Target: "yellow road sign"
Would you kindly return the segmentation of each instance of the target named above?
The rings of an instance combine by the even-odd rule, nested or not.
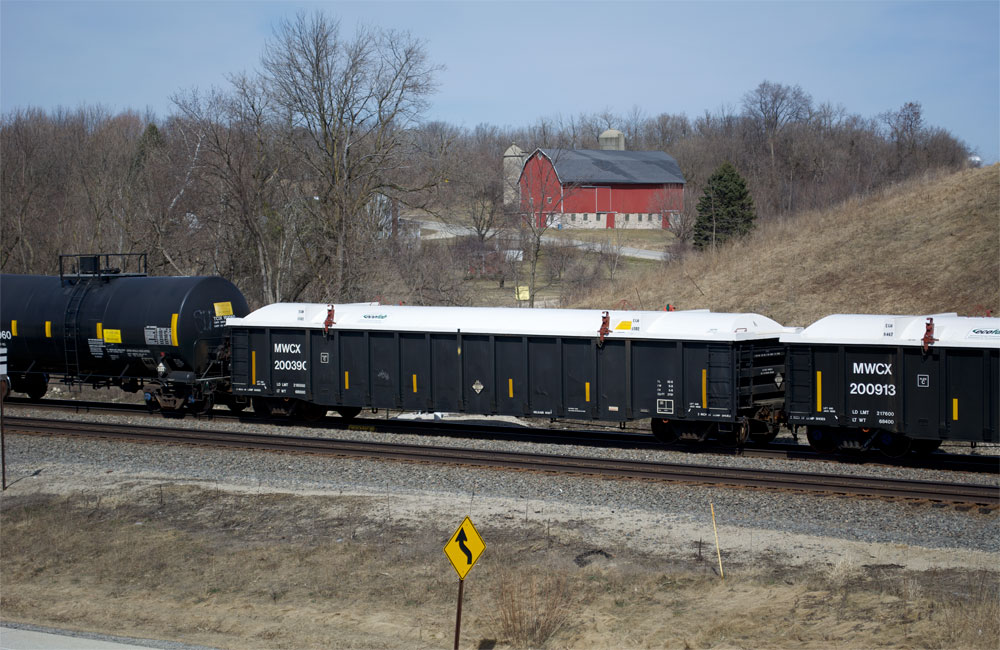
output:
[[[459,576],[460,580],[464,580],[466,576],[485,549],[485,544],[470,520],[467,516],[462,523],[451,537],[443,549]]]

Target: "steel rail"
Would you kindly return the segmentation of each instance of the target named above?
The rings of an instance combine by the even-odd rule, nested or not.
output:
[[[735,445],[680,442],[668,445],[658,441],[649,433],[570,429],[541,429],[495,423],[486,424],[464,421],[389,420],[377,418],[359,418],[347,420],[337,417],[328,417],[316,422],[306,422],[285,417],[264,418],[253,414],[240,414],[221,409],[216,409],[206,414],[192,416],[198,420],[229,420],[283,427],[307,427],[333,431],[342,430],[462,438],[488,437],[493,440],[514,441],[607,448],[668,450],[700,455],[738,456],[752,458],[807,461],[825,461],[851,465],[872,465],[994,474],[1000,474],[1000,456],[941,453],[900,458],[889,458],[876,453],[820,453],[805,445],[782,443]],[[112,413],[163,417],[141,405],[49,399],[33,402],[23,398],[8,398],[8,404],[43,409],[71,410],[80,413]]]
[[[766,488],[845,495],[886,497],[991,506],[1000,505],[1000,490],[997,486],[874,477],[865,477],[687,464],[479,450],[407,444],[350,441],[321,438],[237,432],[194,430],[112,423],[78,422],[9,417],[5,424],[9,430],[22,433],[78,436],[176,443],[258,450],[267,450],[349,457],[357,457],[570,474],[677,482],[719,486]]]

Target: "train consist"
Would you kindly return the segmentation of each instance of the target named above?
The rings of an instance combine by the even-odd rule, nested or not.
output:
[[[713,313],[705,310],[673,312],[383,306],[375,303],[348,304],[278,303],[249,313],[239,289],[221,278],[165,278],[124,271],[107,255],[61,257],[59,277],[3,275],[0,287],[0,332],[7,346],[10,389],[40,398],[52,376],[66,382],[144,391],[148,405],[172,414],[203,410],[218,402],[239,410],[251,402],[256,412],[314,419],[332,410],[350,418],[367,408],[628,422],[647,418],[659,440],[719,438],[739,443],[772,441],[781,424],[804,429],[810,444],[821,450],[878,448],[891,455],[931,451],[944,440],[1000,443],[1000,319],[939,314],[931,316],[833,315],[804,328],[789,328],[758,314]]]

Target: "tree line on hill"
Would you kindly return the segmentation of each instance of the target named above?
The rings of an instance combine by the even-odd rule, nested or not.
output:
[[[623,116],[609,112],[542,119],[527,127],[483,125],[470,129],[424,119],[439,67],[428,59],[424,45],[407,33],[365,27],[346,34],[337,21],[316,12],[280,22],[261,57],[260,72],[232,75],[226,88],[182,91],[173,96],[175,109],[166,118],[130,111],[113,114],[100,106],[53,110],[17,109],[0,116],[0,267],[4,272],[53,273],[58,253],[148,251],[152,272],[164,274],[219,274],[234,280],[256,305],[283,300],[367,300],[379,296],[415,302],[467,303],[475,298],[463,284],[471,272],[466,241],[456,241],[447,251],[407,236],[398,216],[417,210],[452,217],[474,228],[473,243],[482,248],[523,251],[489,263],[502,284],[510,269],[545,256],[550,277],[585,274],[587,283],[614,276],[613,266],[566,269],[581,262],[565,251],[527,246],[517,232],[516,206],[505,205],[503,151],[514,142],[527,152],[537,147],[598,148],[598,134],[611,127],[624,132],[628,150],[663,150],[676,158],[687,180],[684,214],[677,224],[679,239],[689,240],[709,179],[725,162],[739,174],[760,219],[828,206],[933,168],[962,168],[971,152],[946,130],[926,125],[916,102],[868,119],[827,103],[816,104],[802,88],[765,81],[743,96],[739,110],[726,108],[697,117],[665,113],[650,116],[637,107]]]

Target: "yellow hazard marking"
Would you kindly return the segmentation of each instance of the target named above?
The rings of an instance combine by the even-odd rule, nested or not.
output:
[[[103,338],[103,327],[102,323],[98,322],[96,325],[96,336],[99,340]]]
[[[707,369],[702,369],[702,408],[707,408]]]
[[[251,385],[256,385],[257,381],[256,380],[256,351],[251,351]]]
[[[412,376],[413,392],[416,393],[418,392],[417,376],[418,375],[414,374]]]
[[[585,399],[586,403],[591,401],[590,396],[590,386],[591,386],[590,382],[586,382],[585,385]]]
[[[627,331],[632,329],[632,322],[623,320],[613,329],[618,330],[625,330]]]
[[[508,384],[509,392],[509,398],[513,398],[514,396],[513,379],[509,378]]]
[[[344,390],[349,390],[349,372],[345,370],[344,375]]]
[[[821,371],[816,371],[816,412],[822,412],[822,375]]]
[[[51,321],[45,321],[45,337],[47,338],[51,338]]]
[[[173,346],[178,346],[177,326],[178,320],[178,313],[173,313],[171,319],[171,341]]]
[[[226,316],[232,316],[233,314],[232,306],[231,302],[228,301],[224,302],[218,302],[214,303],[215,314],[217,317]]]
[[[11,323],[11,328],[12,336],[16,336],[18,335],[17,326],[17,320],[12,320]]]
[[[953,402],[953,411],[952,413],[953,417],[953,421],[958,421],[958,399],[954,397]]]
[[[469,518],[466,517],[444,547],[444,552],[452,564],[459,576],[460,580],[463,580],[487,547]]]
[[[106,343],[122,343],[120,330],[114,329],[104,329],[103,334],[103,338]]]

